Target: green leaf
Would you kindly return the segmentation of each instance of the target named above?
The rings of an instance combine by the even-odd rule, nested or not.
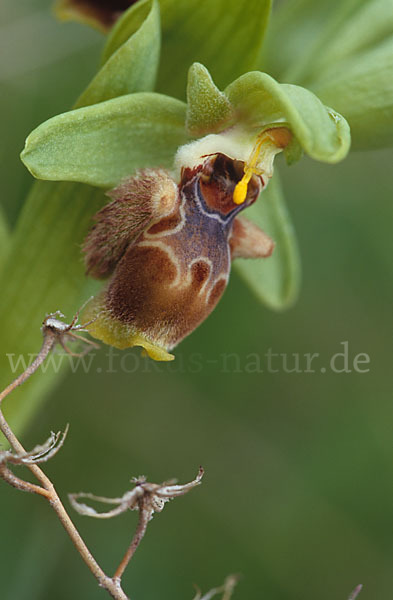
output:
[[[331,103],[343,114],[350,124],[354,149],[367,149],[388,147],[393,145],[393,36],[382,44],[373,49],[353,58],[343,62],[337,67],[325,71],[323,76],[313,84],[313,90],[327,103]]]
[[[265,69],[281,80],[296,83],[303,83],[307,78],[308,70],[317,56],[327,48],[343,24],[348,21],[364,1],[354,0],[304,0],[284,0],[273,13],[270,26],[267,35]]]
[[[200,62],[206,66],[219,88],[222,89],[241,74],[257,67],[260,57],[262,45],[271,7],[271,0],[216,0],[212,2],[202,2],[198,0],[188,0],[184,3],[177,0],[161,0],[162,36],[162,48],[161,63],[158,78],[158,91],[183,99],[185,95],[185,85],[188,69],[193,62]]]
[[[393,13],[391,0],[321,0],[317,2],[313,0],[293,0],[282,3],[279,9],[274,12],[268,34],[267,69],[282,80],[302,84],[308,87],[313,78],[323,75],[324,70],[330,66],[338,66],[340,62],[367,50],[382,42],[393,33]]]
[[[375,48],[393,35],[393,5],[391,0],[369,0],[365,2],[357,2],[356,7],[341,24],[336,30],[334,35],[330,37],[329,41],[320,47],[318,55],[314,55],[311,61],[308,78],[309,82],[325,76],[324,70],[333,67],[340,68],[340,61],[358,57],[361,61],[361,55],[367,51]]]
[[[235,115],[233,108],[225,94],[216,87],[207,69],[199,63],[195,63],[189,68],[187,91],[187,105],[186,126],[191,135],[201,136],[208,133],[217,133],[229,126],[233,124]]]
[[[23,370],[21,365],[13,372],[11,358],[15,366],[20,356],[28,361],[40,348],[42,340],[40,329],[43,319],[47,313],[61,310],[70,321],[77,308],[92,294],[91,284],[86,277],[80,247],[91,222],[92,215],[103,206],[105,199],[103,191],[79,184],[66,183],[36,182],[23,209],[12,239],[12,248],[1,274],[0,312],[8,317],[2,321],[2,345],[3,351],[0,355],[0,390],[4,387]],[[46,372],[39,370],[23,386],[12,393],[4,402],[7,417],[19,428],[26,423],[42,402],[46,393],[52,386],[57,377],[67,365],[67,360],[60,361],[59,356],[52,355],[53,362]]]
[[[320,161],[334,163],[343,159],[348,152],[350,145],[350,136],[349,127],[345,119],[335,111],[323,105],[319,99],[311,92],[301,87],[288,84],[279,84],[269,75],[259,72],[254,72],[246,74],[230,84],[225,91],[231,103],[238,111],[240,116],[248,120],[253,127],[258,127],[282,120],[287,121],[298,142],[309,156]]]
[[[88,87],[77,101],[76,106],[81,107],[90,105],[133,92],[150,91],[154,89],[159,61],[160,49],[160,29],[159,6],[157,0],[146,0],[128,10],[119,21],[109,37],[104,50],[103,65]]]
[[[68,112],[48,120],[31,133],[26,142],[25,148],[21,155],[22,160],[33,175],[40,179],[77,181],[107,188],[115,186],[123,177],[131,174],[137,168],[151,166],[171,167],[174,154],[179,145],[183,144],[188,140],[184,128],[186,105],[178,100],[154,93],[138,93],[119,97],[102,103]]]
[[[277,171],[276,171],[272,179],[255,204],[247,210],[247,216],[271,236],[276,245],[272,256],[266,259],[238,259],[234,261],[234,267],[260,300],[271,308],[278,310],[285,309],[295,302],[298,295],[300,280],[300,265],[299,254],[295,234],[290,217],[286,208]]]
[[[9,250],[11,237],[10,234],[9,227],[2,209],[0,208],[0,266],[3,262]]]

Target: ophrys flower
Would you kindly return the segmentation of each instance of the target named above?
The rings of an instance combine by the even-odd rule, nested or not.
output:
[[[189,17],[169,0],[161,1],[164,34],[163,57],[160,66],[157,89],[180,96],[188,57],[204,58],[222,84],[222,92],[213,84],[208,71],[196,63],[189,71],[188,104],[170,96],[150,92],[157,67],[158,14],[157,3],[137,2],[116,25],[107,42],[102,69],[79,101],[77,109],[48,121],[29,136],[23,158],[35,176],[42,178],[85,182],[108,189],[121,186],[120,182],[135,175],[141,169],[164,169],[181,196],[183,189],[181,148],[194,139],[195,163],[203,166],[208,154],[244,163],[242,175],[232,180],[234,198],[241,200],[248,181],[258,180],[259,174],[254,172],[252,154],[258,135],[273,126],[286,128],[293,136],[284,151],[289,162],[298,158],[302,150],[317,161],[336,162],[344,158],[349,148],[349,130],[346,119],[326,106],[310,90],[291,84],[281,84],[265,73],[251,71],[228,83],[241,73],[259,66],[258,52],[270,7],[268,2],[245,3],[242,10],[239,3],[231,1],[219,32],[226,31],[225,44],[213,32],[217,23],[209,12],[205,14],[204,26],[210,30],[209,47],[199,47],[194,32],[198,17],[197,3],[193,1]],[[273,307],[281,308],[291,302],[296,295],[297,263],[292,231],[287,221],[275,174],[271,184],[249,211],[250,215],[278,242],[273,257],[266,261],[239,261],[239,270],[263,300]],[[311,88],[321,90],[322,98],[329,98],[329,104],[342,106],[343,113],[352,116],[356,97],[368,86],[357,87],[357,95],[335,96],[327,78],[326,62],[318,49],[314,56],[324,67],[313,71],[313,78],[309,75],[313,60],[311,55],[303,66]],[[115,272],[123,259],[122,252],[114,253],[111,270],[104,275],[111,277],[107,290],[114,284]],[[367,122],[361,117],[362,136],[375,132],[372,108]],[[346,57],[354,63],[357,48],[353,44],[341,54],[341,64]],[[136,229],[137,236],[144,236],[152,224],[149,210],[144,225]],[[231,132],[238,133],[233,154],[227,149]],[[287,45],[275,29],[275,43]],[[384,114],[389,116],[385,106],[391,97],[384,94]],[[175,38],[180,42],[176,52],[171,44]],[[173,211],[180,210],[181,203],[173,202]],[[353,72],[359,80],[362,73],[357,67]],[[268,269],[253,267],[264,262]],[[337,42],[334,49],[336,57],[340,54]],[[247,132],[242,143],[240,131]],[[212,138],[220,143],[212,147]],[[366,67],[373,63],[371,54]],[[162,213],[152,220],[165,218]],[[355,134],[358,121],[354,120]]]
[[[285,127],[270,128],[258,135],[253,148],[249,148],[251,136],[243,131],[241,136],[235,128],[221,135],[212,135],[179,148],[176,159],[180,180],[178,185],[169,172],[159,169],[146,169],[125,180],[109,194],[113,200],[96,215],[96,224],[88,236],[85,245],[88,273],[100,278],[110,277],[109,283],[88,308],[85,317],[93,321],[89,330],[92,335],[116,347],[142,346],[153,359],[166,360],[173,358],[167,351],[173,348],[209,315],[225,290],[228,281],[232,258],[261,258],[270,256],[274,243],[256,224],[238,216],[241,211],[255,202],[271,176],[274,155],[288,145],[291,135]],[[220,152],[220,148],[233,153],[233,157]]]

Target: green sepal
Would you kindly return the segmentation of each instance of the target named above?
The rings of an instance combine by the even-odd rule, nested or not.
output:
[[[76,108],[90,105],[133,92],[150,91],[154,90],[160,55],[160,25],[159,6],[157,0],[147,0],[130,8],[119,21],[109,37],[104,50],[103,65],[76,103]]]
[[[113,187],[123,178],[131,174],[138,168],[152,166],[171,167],[174,155],[178,147],[188,141],[184,126],[186,105],[180,101],[163,95],[152,93],[137,93],[124,96],[62,114],[46,121],[31,133],[27,139],[21,158],[34,177],[48,180],[77,181],[105,188]]]
[[[262,45],[271,9],[271,0],[216,0],[212,2],[202,2],[198,0],[189,0],[182,2],[178,0],[161,0],[162,36],[162,52],[157,91],[183,99],[185,94],[185,83],[189,66],[195,62],[201,62],[209,70],[216,84],[221,89],[243,73],[256,68],[259,64]]]
[[[235,112],[226,95],[217,88],[212,79],[207,69],[199,63],[194,63],[190,68],[188,73],[186,127],[191,136],[200,136],[210,133],[217,133],[233,124],[235,116]]]
[[[288,84],[280,84],[267,74],[259,72],[251,72],[240,77],[226,88],[225,92],[231,103],[238,112],[239,118],[248,123],[253,127],[260,128],[267,124],[281,120],[288,122],[291,130],[298,142],[309,156],[317,160],[330,163],[334,163],[344,159],[350,148],[350,133],[348,124],[344,118],[334,110],[327,107],[311,92],[301,87]]]
[[[296,300],[299,292],[301,269],[298,249],[294,229],[284,200],[277,170],[267,188],[263,191],[255,204],[247,209],[247,216],[272,238],[276,244],[272,256],[266,259],[235,259],[234,267],[250,288],[263,303],[275,310],[282,310],[292,305]]]

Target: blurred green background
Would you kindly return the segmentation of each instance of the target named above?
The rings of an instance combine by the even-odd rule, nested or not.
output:
[[[228,291],[213,315],[177,349],[175,363],[163,365],[140,358],[138,349],[108,356],[108,346],[93,356],[88,375],[81,368],[63,378],[22,440],[29,449],[70,421],[70,431],[63,450],[45,467],[64,499],[68,490],[118,496],[129,488],[129,478],[143,473],[155,483],[176,476],[182,481],[193,479],[200,463],[207,469],[202,486],[168,505],[152,522],[144,541],[124,576],[124,588],[134,598],[192,599],[194,582],[205,591],[221,583],[229,572],[243,574],[234,598],[277,600],[345,600],[357,583],[364,583],[361,600],[393,597],[392,332],[392,151],[354,154],[335,167],[304,161],[288,169],[282,164],[285,192],[298,235],[303,265],[303,286],[296,306],[282,315],[262,308],[234,273]],[[103,37],[82,26],[56,23],[50,14],[48,0],[3,0],[0,7],[1,202],[10,224],[14,224],[32,179],[17,158],[27,134],[44,119],[68,109],[94,73]],[[0,491],[1,532],[0,593],[1,600],[105,599],[43,499],[19,493],[3,484]],[[79,529],[103,568],[112,573],[131,538],[137,514],[127,513],[109,522],[74,516]],[[331,357],[342,350],[347,341],[351,372],[335,373],[328,367]],[[313,372],[287,373],[299,354],[299,370],[306,370],[305,353],[320,353]],[[364,374],[353,370],[353,358],[363,352],[371,359]],[[265,354],[270,351],[288,358],[274,357],[270,373]]]

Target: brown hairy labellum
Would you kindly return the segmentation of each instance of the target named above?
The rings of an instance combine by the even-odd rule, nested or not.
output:
[[[200,165],[182,168],[180,183],[177,185],[169,173],[161,169],[146,169],[125,180],[109,194],[113,200],[95,216],[96,223],[88,235],[84,245],[88,273],[99,278],[109,277],[107,285],[85,310],[85,319],[94,320],[89,330],[92,335],[118,348],[140,345],[155,360],[170,360],[173,356],[167,353],[199,325],[213,310],[225,289],[228,281],[232,259],[236,257],[257,258],[269,256],[273,248],[273,241],[254,224],[237,216],[239,212],[254,203],[267,181],[262,175],[253,173],[249,176],[241,203],[234,201],[235,190],[244,180],[245,163],[220,153],[204,157]]]

